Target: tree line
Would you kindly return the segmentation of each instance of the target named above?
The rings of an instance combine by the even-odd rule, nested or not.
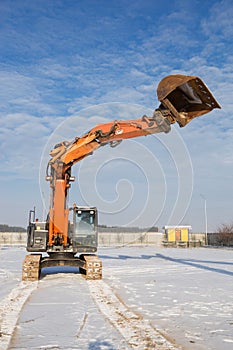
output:
[[[127,233],[131,232],[135,233],[152,232],[158,232],[158,227],[147,227],[143,228],[137,227],[117,226],[116,226],[98,225],[98,231],[101,232],[106,232]]]
[[[6,224],[0,224],[0,232],[25,232],[26,230],[25,228],[16,226],[10,226]]]

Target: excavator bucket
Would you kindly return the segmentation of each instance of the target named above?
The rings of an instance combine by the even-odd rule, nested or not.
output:
[[[173,118],[173,122],[177,121],[181,128],[193,119],[202,115],[209,112],[215,108],[221,108],[207,87],[200,78],[195,76],[175,75],[170,75],[161,80],[158,86],[157,91],[158,100],[162,103],[161,104],[160,108],[170,109],[169,110]]]

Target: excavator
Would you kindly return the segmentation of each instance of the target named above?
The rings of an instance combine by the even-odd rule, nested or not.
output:
[[[50,184],[51,196],[49,212],[46,221],[39,222],[36,218],[35,208],[29,212],[29,222],[27,230],[27,251],[31,253],[26,256],[23,263],[22,276],[22,281],[34,281],[40,279],[41,268],[57,266],[77,266],[81,274],[88,280],[102,279],[102,263],[97,254],[98,236],[97,227],[98,223],[96,207],[76,206],[68,207],[68,194],[71,184],[75,179],[71,173],[72,166],[86,157],[102,146],[108,144],[113,147],[119,144],[122,140],[164,132],[169,133],[172,124],[177,122],[180,127],[184,127],[195,118],[207,113],[216,108],[221,108],[218,103],[200,77],[176,74],[167,76],[160,81],[157,88],[157,96],[160,103],[151,116],[143,115],[140,119],[124,120],[115,120],[108,123],[97,125],[81,137],[77,137],[71,142],[65,141],[58,143],[50,153],[51,158],[47,167],[46,179]]]

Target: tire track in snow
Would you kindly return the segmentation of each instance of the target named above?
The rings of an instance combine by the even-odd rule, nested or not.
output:
[[[95,281],[88,281],[90,292],[100,310],[110,322],[121,334],[132,349],[143,350],[147,350],[151,349],[156,350],[180,350],[181,348],[175,345],[170,342],[146,320],[132,312],[114,293],[112,289],[102,280]]]
[[[88,313],[85,313],[84,317],[82,321],[82,323],[78,332],[77,337],[78,338],[79,338],[82,332],[83,328],[84,328],[87,321],[88,315]]]
[[[37,288],[38,282],[21,282],[17,287],[13,289],[9,295],[0,302],[0,350],[7,350],[14,330],[22,308],[26,301],[33,291]]]

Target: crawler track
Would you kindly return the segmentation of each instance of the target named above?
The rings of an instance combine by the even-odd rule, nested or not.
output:
[[[81,273],[85,275],[86,279],[91,280],[97,280],[102,279],[102,263],[101,259],[99,259],[97,255],[83,255],[82,254],[81,259],[83,259],[85,263],[83,268],[79,270],[81,271]]]
[[[41,254],[29,254],[31,255],[27,255],[24,260],[22,270],[22,280],[25,281],[37,281],[39,278],[40,272]]]

